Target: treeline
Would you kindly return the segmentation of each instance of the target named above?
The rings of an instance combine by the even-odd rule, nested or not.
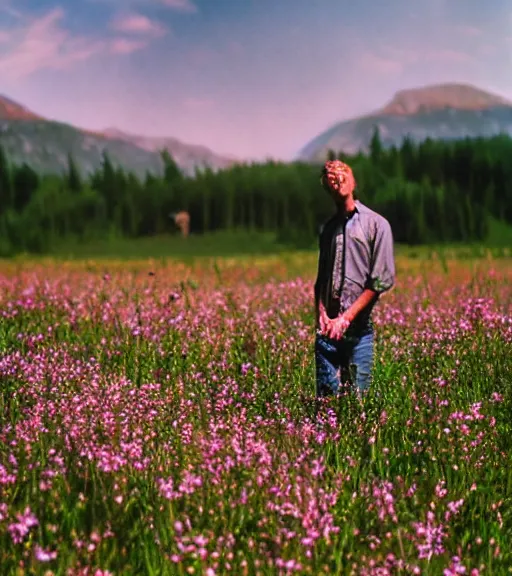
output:
[[[169,213],[185,210],[190,213],[192,234],[239,228],[276,232],[280,241],[307,245],[314,241],[319,224],[332,213],[332,202],[319,184],[320,164],[270,162],[234,167],[218,172],[207,170],[198,172],[192,177],[184,175],[167,152],[163,152],[164,170],[162,175],[148,174],[142,179],[114,165],[105,154],[101,168],[87,178],[81,175],[72,158],[68,157],[68,170],[60,175],[40,175],[26,164],[12,165],[0,147],[0,255],[9,255],[22,251],[42,253],[49,250],[53,244],[72,238],[84,241],[110,236],[137,237],[169,233],[173,228]],[[358,185],[358,195],[362,202],[381,213],[390,221],[397,242],[412,244],[435,242],[476,241],[486,239],[491,217],[512,225],[512,139],[505,136],[448,142],[427,140],[418,145],[406,139],[400,147],[385,149],[375,131],[369,154],[349,155],[330,151],[329,158],[338,157],[352,164]]]

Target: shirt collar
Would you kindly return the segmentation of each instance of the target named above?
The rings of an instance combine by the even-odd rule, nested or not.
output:
[[[355,206],[353,211],[345,216],[345,218],[348,222],[355,214],[360,212],[360,205],[358,200],[355,200]],[[337,220],[342,220],[342,218],[340,214],[338,212],[337,214]]]

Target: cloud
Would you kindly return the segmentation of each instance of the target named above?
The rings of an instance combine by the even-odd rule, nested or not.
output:
[[[9,31],[0,30],[0,34],[4,35],[7,46],[3,50],[0,56],[0,73],[3,77],[18,80],[42,69],[64,69],[77,62],[86,60],[101,51],[105,45],[101,41],[78,36],[72,36],[61,24],[64,14],[61,8],[55,8],[39,18],[26,19],[17,27],[10,27]]]
[[[48,69],[59,70],[68,69],[73,65],[100,54],[128,55],[147,46],[149,40],[120,37],[108,38],[95,38],[73,34],[63,26],[64,13],[61,8],[54,8],[42,16],[38,17],[23,16],[15,26],[11,26],[7,29],[0,29],[0,42],[2,49],[0,53],[0,77],[7,81],[19,81],[38,71]],[[160,36],[166,32],[163,26],[141,15],[130,14],[115,22],[118,31],[134,34],[144,34],[153,38]]]
[[[89,2],[107,4],[114,6],[138,5],[139,6],[151,4],[153,5],[157,4],[179,12],[188,13],[196,13],[200,11],[193,0],[88,0]]]
[[[377,73],[386,74],[396,74],[402,72],[404,66],[402,62],[397,59],[390,58],[379,55],[369,51],[361,53],[358,61],[360,66]]]
[[[164,26],[158,22],[154,21],[143,15],[133,13],[116,18],[112,24],[112,28],[118,32],[122,32],[130,34],[145,34],[156,37],[162,36],[167,32]]]
[[[492,44],[484,44],[479,48],[479,53],[483,56],[491,56],[497,54],[498,54],[499,50],[497,46]]]
[[[475,59],[469,54],[465,52],[454,50],[446,49],[437,50],[427,51],[423,54],[418,54],[419,58],[429,62],[440,62],[461,63],[470,62]]]
[[[175,10],[183,12],[194,13],[198,11],[197,6],[190,0],[157,0],[162,4],[167,7]]]
[[[460,35],[468,37],[473,38],[479,37],[483,35],[483,31],[476,27],[468,25],[457,25],[454,30],[460,34]]]
[[[124,38],[114,38],[109,43],[109,48],[111,53],[116,54],[123,55],[127,55],[147,47],[148,42],[143,40],[136,40]]]

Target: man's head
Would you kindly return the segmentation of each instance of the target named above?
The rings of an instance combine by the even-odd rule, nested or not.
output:
[[[323,186],[333,197],[336,203],[345,203],[350,198],[354,198],[355,180],[351,168],[345,163],[340,160],[331,160],[325,163],[322,170],[321,181]]]

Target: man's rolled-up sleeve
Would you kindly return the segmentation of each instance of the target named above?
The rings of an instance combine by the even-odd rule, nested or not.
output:
[[[394,286],[395,280],[395,264],[394,253],[393,236],[390,224],[385,218],[378,220],[373,249],[371,268],[368,280],[368,288],[380,294],[389,290]]]

